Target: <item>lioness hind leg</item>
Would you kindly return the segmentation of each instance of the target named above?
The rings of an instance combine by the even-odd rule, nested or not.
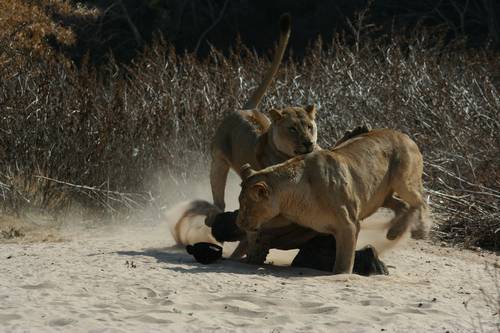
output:
[[[397,198],[392,194],[386,198],[383,204],[383,207],[389,208],[394,211],[395,215],[393,219],[389,223],[390,226],[387,235],[387,239],[393,240],[402,235],[406,231],[410,224],[411,220],[410,216],[408,214],[409,208],[408,204]]]
[[[424,204],[420,190],[410,190],[406,188],[397,189],[397,192],[403,201],[409,205],[407,206],[400,200],[392,196],[385,201],[389,204],[398,208],[396,210],[395,208],[396,216],[391,220],[389,229],[386,236],[390,240],[394,240],[403,235],[410,226],[415,223],[418,223],[417,219],[421,214],[422,207]]]
[[[212,159],[210,171],[210,180],[214,204],[223,212],[225,208],[225,199],[224,201],[225,194],[225,190],[227,178],[230,166],[224,158],[218,154],[213,154]]]
[[[405,202],[401,200],[396,197],[391,193],[385,200],[382,206],[386,208],[388,208],[394,211],[395,215],[400,215],[408,210],[408,206]]]

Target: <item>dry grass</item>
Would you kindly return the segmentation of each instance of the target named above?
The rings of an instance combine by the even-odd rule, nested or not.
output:
[[[34,208],[57,214],[73,204],[113,213],[173,202],[174,198],[163,196],[157,183],[168,177],[171,187],[177,180],[179,188],[194,175],[193,162],[205,166],[208,144],[216,125],[225,114],[240,107],[270,61],[243,50],[226,57],[214,51],[204,62],[190,55],[180,56],[168,52],[165,43],[157,42],[127,67],[119,66],[112,60],[99,72],[84,64],[79,70],[66,60],[54,61],[54,57],[23,57],[23,62],[15,62],[11,54],[0,65],[0,199],[4,211],[22,212]],[[306,104],[313,102],[319,105],[319,127],[321,144],[327,148],[347,129],[366,122],[375,127],[391,127],[406,132],[418,142],[425,156],[425,180],[432,206],[440,223],[434,232],[440,238],[468,246],[497,247],[495,233],[500,227],[500,137],[499,54],[485,51],[469,51],[457,45],[443,48],[422,34],[413,39],[383,44],[373,40],[361,40],[352,47],[336,40],[326,51],[319,43],[302,62],[290,61],[283,66],[277,81],[262,105],[263,110],[273,106]],[[30,54],[24,46],[21,54]]]

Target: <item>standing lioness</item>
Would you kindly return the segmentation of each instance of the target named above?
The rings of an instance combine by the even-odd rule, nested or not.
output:
[[[416,227],[425,233],[429,227],[423,215],[427,209],[422,196],[422,183],[423,161],[422,156],[416,144],[407,135],[386,128],[365,133],[345,142],[332,150],[320,150],[307,155],[299,156],[280,164],[255,172],[247,165],[242,167],[241,173],[243,180],[237,224],[247,231],[256,232],[264,223],[279,215],[321,233],[333,234],[336,239],[336,257],[334,273],[352,273],[354,253],[361,220],[371,215],[380,207],[386,207],[394,210],[396,215],[391,222],[387,235],[387,239],[395,239],[404,233],[413,220],[413,215],[418,215]],[[397,193],[401,200],[395,197],[393,193]]]
[[[262,113],[255,110],[271,82],[279,67],[289,39],[291,22],[290,16],[286,14],[280,18],[280,38],[278,47],[270,69],[266,73],[261,84],[244,105],[244,110],[232,112],[224,118],[217,129],[211,145],[211,155],[210,180],[214,204],[223,211],[225,207],[224,196],[228,172],[231,168],[238,173],[242,165],[248,163],[254,168],[258,169],[282,162],[297,155],[308,153],[316,148],[317,132],[315,120],[316,110],[314,105],[303,107],[290,107],[270,110],[271,121]],[[210,219],[206,222],[210,225]]]
[[[232,112],[224,118],[217,129],[211,145],[211,153],[210,180],[214,204],[223,212],[225,208],[225,190],[228,173],[231,168],[239,173],[241,166],[248,163],[255,169],[259,169],[272,165],[283,162],[292,157],[310,152],[318,148],[317,144],[316,109],[314,105],[303,107],[289,107],[269,110],[271,121],[262,113],[255,110],[271,82],[279,67],[289,39],[291,22],[290,16],[286,14],[280,18],[280,38],[277,50],[271,66],[260,85],[244,105],[244,110]],[[247,253],[247,240],[242,240],[232,256],[239,257]],[[254,245],[258,238],[253,237],[248,240],[250,249],[256,249]],[[214,220],[214,215],[207,217],[205,223],[210,227]]]

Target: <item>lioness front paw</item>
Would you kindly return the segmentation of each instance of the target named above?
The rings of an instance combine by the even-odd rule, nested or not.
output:
[[[267,251],[264,255],[264,253],[260,254],[247,255],[245,259],[246,263],[254,265],[263,265],[267,257]]]

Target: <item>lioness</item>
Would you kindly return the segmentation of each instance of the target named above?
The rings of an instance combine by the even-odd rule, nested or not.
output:
[[[282,162],[292,157],[310,152],[318,148],[317,144],[316,109],[314,105],[303,107],[289,107],[269,110],[271,121],[262,113],[255,110],[276,73],[280,64],[287,45],[290,33],[290,16],[286,14],[280,18],[280,38],[278,47],[270,69],[266,73],[262,82],[244,106],[244,110],[233,112],[225,117],[217,129],[211,145],[211,152],[210,181],[214,204],[224,212],[225,206],[225,190],[228,173],[231,168],[238,173],[242,165],[249,163],[254,169],[259,169]],[[247,241],[243,240],[234,252],[232,257],[239,257],[247,253]],[[206,218],[206,226],[212,226],[214,215]],[[252,244],[258,241],[254,236],[248,241]]]
[[[335,235],[336,243],[336,258],[333,273],[352,273],[354,253],[361,220],[371,215],[380,207],[391,208],[396,214],[390,223],[387,238],[393,240],[402,235],[410,224],[416,214],[415,228],[426,234],[430,228],[425,216],[427,206],[422,198],[422,187],[423,158],[416,144],[406,135],[390,129],[379,129],[362,134],[343,143],[331,150],[322,150],[293,158],[283,163],[254,172],[249,165],[244,165],[240,171],[243,179],[241,192],[239,197],[240,209],[237,219],[237,225],[250,232],[256,232],[266,223],[279,215],[318,232]],[[395,192],[401,199],[394,197]]]
[[[296,155],[308,153],[316,148],[317,132],[315,120],[316,110],[314,105],[303,107],[288,107],[280,110],[276,109],[270,110],[271,121],[262,113],[255,110],[277,71],[280,64],[289,39],[291,21],[290,16],[286,14],[280,18],[280,38],[277,50],[271,66],[260,85],[244,105],[244,110],[233,112],[225,117],[217,129],[211,145],[211,155],[210,180],[214,204],[224,212],[225,206],[224,196],[227,178],[230,167],[238,173],[242,165],[248,163],[254,168],[258,169],[284,161]],[[206,222],[210,226],[210,219]]]

